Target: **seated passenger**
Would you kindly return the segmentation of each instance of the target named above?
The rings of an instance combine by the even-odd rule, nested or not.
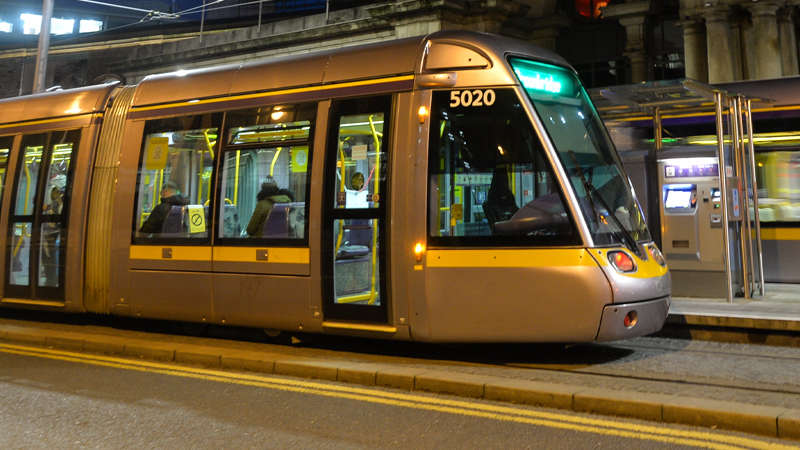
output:
[[[293,197],[291,192],[285,189],[279,189],[274,179],[269,175],[261,186],[261,190],[257,195],[257,203],[254,211],[246,228],[247,233],[251,237],[261,237],[263,226],[274,204],[293,202]]]
[[[189,202],[180,195],[180,191],[175,183],[170,181],[165,184],[161,191],[161,202],[155,206],[146,220],[140,229],[141,232],[150,234],[155,233],[161,233],[164,221],[172,206],[184,206]]]

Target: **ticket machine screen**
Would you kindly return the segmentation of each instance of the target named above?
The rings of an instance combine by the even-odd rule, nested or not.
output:
[[[694,208],[696,204],[696,194],[697,190],[695,184],[673,184],[673,185],[664,185],[664,208],[668,210],[689,210]]]

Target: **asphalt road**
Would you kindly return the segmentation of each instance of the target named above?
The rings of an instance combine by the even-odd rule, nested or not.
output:
[[[663,425],[495,403],[274,376],[219,371],[168,364],[18,346],[0,349],[0,448],[325,448],[537,448],[560,449],[593,448],[764,448],[770,445],[787,445],[786,441],[687,427]]]

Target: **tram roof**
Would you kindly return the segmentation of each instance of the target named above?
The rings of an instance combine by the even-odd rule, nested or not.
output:
[[[0,100],[0,123],[14,123],[46,118],[70,116],[102,111],[105,106],[106,99],[110,91],[118,82],[108,83],[79,88],[42,93],[20,97],[14,97]]]
[[[262,91],[268,86],[270,90],[290,87],[320,85],[338,82],[414,73],[420,71],[425,42],[451,42],[476,48],[490,58],[511,53],[534,56],[541,60],[567,66],[567,62],[555,53],[518,40],[490,34],[466,31],[442,31],[427,35],[342,48],[307,54],[276,58],[252,62],[189,70],[147,76],[138,86],[133,106],[143,106],[199,98],[223,97],[228,95]]]
[[[494,66],[500,66],[501,60],[509,54],[533,57],[538,60],[569,67],[568,63],[556,53],[516,39],[480,32],[455,30],[437,32],[424,36],[420,36],[284,57],[146,76],[136,88],[133,106],[144,106],[200,98],[223,97],[234,94],[253,92],[291,87],[321,85],[337,82],[422,72],[423,54],[426,42],[454,44],[474,49],[486,56]],[[118,82],[97,85],[10,98],[0,100],[0,123],[11,123],[103,111],[108,94]],[[465,69],[456,62],[454,67],[439,67],[435,70]]]

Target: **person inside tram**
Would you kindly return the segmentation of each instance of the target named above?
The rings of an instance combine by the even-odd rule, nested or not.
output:
[[[519,208],[517,206],[515,197],[509,186],[507,171],[505,167],[499,166],[494,169],[494,172],[486,200],[482,206],[490,227],[494,232],[494,226],[496,222],[509,220]]]
[[[42,224],[42,264],[46,286],[56,286],[58,283],[58,248],[61,231],[61,226],[60,222],[51,222],[49,221]],[[63,207],[64,185],[59,184],[57,179],[50,192],[50,200],[43,210],[43,215],[60,215]]]
[[[267,176],[261,186],[261,190],[257,195],[257,201],[256,206],[246,228],[247,236],[254,237],[261,237],[264,224],[268,217],[275,203],[288,203],[293,201],[293,195],[288,189],[280,189],[273,177]]]
[[[356,172],[352,175],[351,180],[351,189],[355,190],[356,191],[361,191],[364,186],[364,175],[360,172]]]
[[[354,208],[369,208],[368,195],[368,190],[365,186],[365,179],[363,173],[359,172],[354,172],[350,179],[350,189],[346,189],[346,202],[347,208],[353,209]]]
[[[172,206],[183,206],[188,204],[188,200],[181,196],[177,184],[169,180],[163,187],[161,191],[161,202],[153,208],[148,217],[140,228],[140,232],[149,234],[156,233],[161,233],[164,222]]]

